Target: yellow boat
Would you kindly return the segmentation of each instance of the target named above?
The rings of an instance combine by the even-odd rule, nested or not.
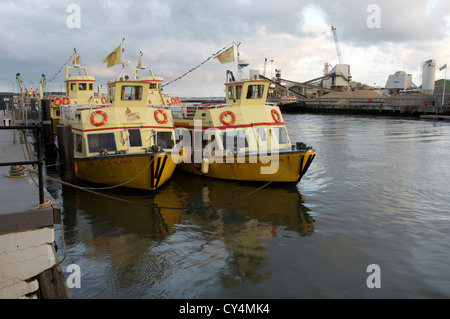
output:
[[[178,167],[189,172],[209,177],[234,180],[268,182],[288,182],[297,183],[307,171],[315,156],[315,151],[303,143],[292,144],[288,135],[282,115],[278,106],[266,102],[270,82],[258,79],[242,80],[235,80],[231,71],[227,71],[227,79],[225,85],[226,99],[224,104],[204,106],[171,105],[177,137],[175,149],[183,149],[182,160]]]
[[[94,92],[95,77],[89,75],[87,68],[80,64],[80,57],[74,49],[74,58],[72,61],[72,65],[66,68],[65,77],[65,83],[66,95],[49,95],[46,97],[50,100],[51,110],[51,116],[54,130],[56,131],[56,127],[59,125],[60,113],[61,107],[67,105],[76,105],[81,107],[86,106],[108,106],[108,100],[107,96],[102,94],[100,85],[97,86],[97,93]]]
[[[74,137],[74,156],[76,177],[94,183],[149,190],[155,190],[166,182],[172,175],[177,163],[179,155],[172,153],[174,127],[171,114],[161,101],[159,88],[163,79],[152,76],[137,79],[136,75],[131,81],[128,76],[122,76],[118,80],[108,82],[109,101],[112,103],[107,107],[70,105],[62,105],[61,118],[62,124],[69,125]],[[153,101],[157,105],[149,104]]]

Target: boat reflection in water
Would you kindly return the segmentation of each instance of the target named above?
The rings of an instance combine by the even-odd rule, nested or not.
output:
[[[86,247],[84,254],[96,261],[108,262],[108,277],[113,276],[119,285],[128,286],[138,284],[160,285],[173,276],[185,278],[184,289],[194,286],[201,290],[203,285],[211,285],[219,280],[224,287],[231,287],[243,281],[258,283],[270,278],[269,255],[270,240],[281,233],[290,236],[312,234],[314,222],[302,202],[302,197],[295,186],[270,186],[259,189],[260,185],[205,178],[180,171],[175,173],[171,180],[156,192],[147,193],[121,188],[101,192],[107,197],[82,190],[63,188],[66,241],[76,246],[81,241]],[[209,278],[209,283],[199,280]]]

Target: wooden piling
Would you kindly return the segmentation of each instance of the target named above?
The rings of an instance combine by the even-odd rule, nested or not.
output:
[[[75,179],[75,174],[74,155],[73,148],[74,146],[73,135],[71,131],[71,127],[66,125],[58,125],[57,128],[58,146],[59,160],[60,174],[63,181],[69,182],[73,182]]]
[[[46,159],[56,159],[57,155],[53,132],[53,126],[51,116],[51,107],[49,99],[41,99],[41,106],[43,125],[43,133],[44,147],[45,155]]]
[[[65,278],[59,263],[56,264],[56,265],[49,269],[41,273],[37,277],[39,284],[39,298],[44,299],[69,299],[70,297],[67,285],[66,286]]]

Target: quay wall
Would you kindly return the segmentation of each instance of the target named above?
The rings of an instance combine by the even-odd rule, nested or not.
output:
[[[436,114],[436,110],[440,114],[444,114],[449,111],[449,107],[434,106],[440,105],[438,100],[435,95],[430,96],[426,95],[417,95],[413,96],[378,97],[368,98],[328,98],[306,99],[302,100],[305,104],[298,110],[300,111],[315,113],[371,114],[376,115],[409,116],[418,116],[426,114]]]
[[[60,204],[56,203],[49,193],[45,191],[45,203],[40,203],[40,194],[37,181],[37,174],[31,171],[25,171],[19,175],[12,174],[12,167],[9,163],[35,160],[35,153],[28,137],[24,135],[23,130],[0,129],[0,163],[5,164],[0,166],[0,230],[0,299],[65,299],[70,298],[64,275],[56,254],[55,241],[55,224],[62,224]],[[0,126],[8,126],[8,123],[14,123],[11,112],[0,112],[1,116]]]

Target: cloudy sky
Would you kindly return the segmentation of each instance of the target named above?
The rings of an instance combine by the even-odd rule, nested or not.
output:
[[[120,75],[121,67],[117,66],[107,69],[103,59],[125,39],[125,59],[130,59],[129,74],[139,58],[139,50],[144,53],[143,62],[168,83],[196,67],[220,50],[235,42],[240,42],[240,58],[250,60],[249,70],[263,70],[264,60],[268,59],[266,75],[274,75],[274,68],[280,68],[284,79],[303,82],[323,75],[324,63],[337,64],[338,60],[331,25],[336,27],[344,63],[350,64],[353,80],[371,85],[384,86],[389,75],[399,71],[411,73],[414,84],[422,85],[422,63],[430,58],[436,61],[436,79],[444,78],[444,71],[438,71],[439,67],[450,61],[450,0],[278,0],[80,0],[13,0],[0,0],[0,91],[17,91],[16,74],[20,72],[25,88],[36,88],[42,73],[47,77],[46,91],[61,90],[65,71],[58,73],[76,49],[90,72],[105,89],[107,81]],[[236,71],[235,63],[221,64],[215,59],[211,59],[192,72],[165,87],[165,92],[182,96],[222,96],[226,70]]]

